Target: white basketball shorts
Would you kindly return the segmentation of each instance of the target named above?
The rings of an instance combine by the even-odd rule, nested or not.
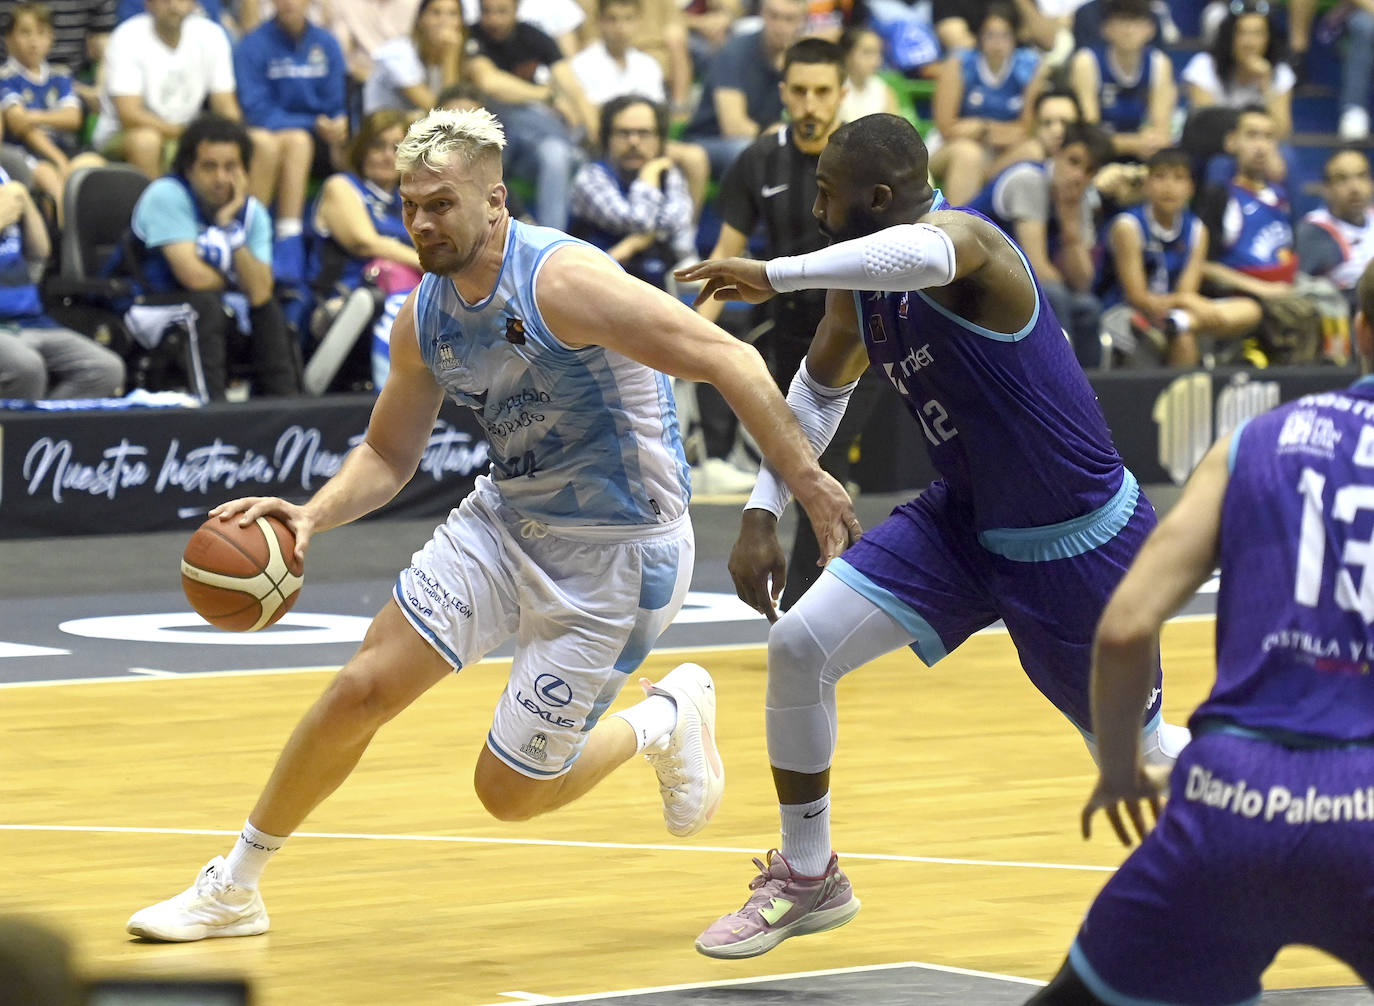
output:
[[[608,528],[561,528],[523,519],[503,504],[498,491],[485,476],[398,576],[393,596],[414,627],[457,670],[479,659],[513,635],[518,643],[508,684],[497,705],[487,743],[493,753],[516,771],[533,778],[554,778],[569,771],[589,733],[683,604],[691,579],[695,545],[688,515],[663,525]]]

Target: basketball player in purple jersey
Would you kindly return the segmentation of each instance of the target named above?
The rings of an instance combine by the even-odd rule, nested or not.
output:
[[[1116,591],[1098,628],[1092,684],[1094,722],[1100,738],[1100,777],[1081,817],[1085,838],[1096,810],[1104,810],[1123,844],[1132,842],[1121,811],[1144,842],[1107,884],[1089,910],[1061,972],[1031,1002],[1040,1006],[1154,1003],[1213,1006],[1257,1002],[1262,973],[1285,944],[1311,944],[1342,960],[1374,986],[1374,692],[1374,555],[1374,378],[1366,375],[1345,391],[1308,396],[1255,418],[1213,446]],[[1211,693],[1190,719],[1193,738],[1177,759],[1168,809],[1159,815],[1160,783],[1142,762],[1131,722],[1151,684],[1156,631],[1219,565],[1221,573],[1216,632],[1217,680]],[[1374,365],[1374,266],[1361,278],[1355,328],[1364,373]],[[1148,839],[1144,803],[1160,820]]]
[[[730,259],[698,264],[680,275],[706,282],[701,295],[758,302],[788,289],[828,288],[826,313],[788,394],[789,403],[818,451],[824,448],[844,411],[846,398],[870,359],[881,366],[921,427],[940,479],[835,559],[796,605],[779,619],[773,608],[786,571],[775,528],[788,496],[772,470],[762,470],[729,565],[739,596],[775,621],[769,639],[766,733],[782,820],[782,847],[763,861],[746,905],[707,928],[695,945],[708,956],[732,958],[760,955],[787,937],[833,928],[851,919],[860,907],[830,845],[828,776],[836,738],[835,685],[847,671],[905,645],[930,665],[997,618],[1006,624],[1029,679],[1080,729],[1092,750],[1088,688],[1092,634],[1102,608],[1155,522],[1154,511],[1115,450],[1096,398],[1020,249],[990,221],[970,210],[949,208],[927,180],[927,151],[916,129],[899,116],[871,115],[837,129],[818,164],[815,215],[834,244],[813,253],[768,261]],[[1187,732],[1161,723],[1158,667],[1152,691],[1135,712],[1150,760],[1168,765]]]

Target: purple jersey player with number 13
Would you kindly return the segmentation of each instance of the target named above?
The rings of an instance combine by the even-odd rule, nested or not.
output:
[[[974,632],[1001,618],[1033,684],[1080,729],[1094,754],[1087,689],[1093,630],[1106,601],[1154,524],[1154,510],[1115,450],[1098,402],[1022,253],[998,227],[974,211],[950,208],[928,182],[926,148],[915,128],[897,115],[871,115],[837,129],[818,164],[815,215],[834,244],[817,252],[767,262],[733,259],[698,264],[678,278],[706,281],[701,296],[760,302],[779,292],[808,288],[830,289],[825,315],[787,399],[818,451],[828,444],[854,383],[871,360],[884,370],[923,431],[939,480],[848,549],[780,620],[772,605],[785,579],[775,522],[789,498],[777,477],[765,467],[749,503],[729,566],[741,598],[772,619],[766,711],[767,742],[782,819],[782,846],[759,865],[748,903],[702,932],[696,949],[712,957],[739,958],[763,953],[788,937],[834,928],[852,918],[860,906],[832,850],[829,829],[829,769],[836,741],[835,683],[849,670],[908,644],[923,662],[934,664]],[[1167,766],[1187,734],[1162,722],[1157,666],[1153,692],[1138,712],[1148,759]]]
[[[1143,841],[1093,902],[1058,976],[1030,1001],[1037,1006],[1094,1006],[1144,1003],[1207,1006],[1258,1003],[1261,975],[1284,945],[1315,945],[1350,965],[1369,986],[1374,984],[1374,676],[1374,379],[1374,269],[1371,265],[1362,276],[1354,328],[1365,376],[1345,390],[1308,396],[1253,419],[1216,444],[1194,472],[1179,502],[1149,539],[1105,610],[1098,632],[1092,683],[1094,719],[1101,736],[1100,777],[1081,816],[1085,838],[1094,812],[1104,810],[1123,843],[1131,843],[1121,807]],[[1216,639],[1217,683],[1190,720],[1194,738],[1177,759],[1169,804],[1149,836],[1142,803],[1158,811],[1160,782],[1140,763],[1129,714],[1148,686],[1150,645],[1159,626],[1220,565]]]

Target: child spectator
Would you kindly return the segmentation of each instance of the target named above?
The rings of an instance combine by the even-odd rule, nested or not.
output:
[[[347,71],[340,46],[326,30],[306,19],[307,0],[274,0],[276,16],[243,38],[234,53],[239,98],[254,146],[249,178],[252,194],[265,206],[273,208],[275,221],[274,274],[280,280],[297,284],[304,280],[305,256],[302,225],[308,181],[315,163],[333,164],[347,137],[346,91]]]
[[[1020,19],[1015,7],[1001,0],[993,0],[977,29],[978,48],[957,52],[941,64],[933,98],[933,114],[943,142],[931,157],[930,172],[939,181],[949,202],[959,206],[973,197],[987,180],[992,162],[1003,152],[1024,140],[1029,132],[1030,105],[1027,99],[1038,88],[1046,70],[1035,51],[1015,45]]]
[[[79,167],[102,165],[105,160],[92,152],[82,153],[78,136],[84,120],[84,110],[69,72],[46,61],[54,40],[50,10],[42,3],[20,2],[9,11],[2,28],[9,57],[0,70],[0,100],[6,136],[17,142],[34,158],[33,179],[54,201],[61,223],[63,187],[68,176]]]
[[[1144,185],[1145,201],[1113,218],[1108,227],[1108,248],[1103,299],[1105,309],[1104,328],[1112,334],[1115,350],[1133,362],[1195,367],[1200,359],[1197,337],[1203,335],[1226,339],[1244,336],[1261,323],[1260,305],[1249,297],[1205,298],[1199,293],[1208,252],[1208,229],[1188,207],[1195,191],[1189,155],[1179,148],[1165,148],[1148,159]]]
[[[1268,17],[1268,0],[1235,0],[1221,23],[1210,51],[1197,53],[1184,67],[1180,79],[1186,86],[1186,99],[1191,114],[1213,106],[1241,109],[1257,105],[1266,109],[1272,121],[1276,138],[1282,140],[1290,134],[1292,126],[1291,100],[1296,78],[1288,64],[1282,61],[1284,40]],[[1288,170],[1276,145],[1266,174],[1279,181],[1285,177]],[[1220,173],[1229,175],[1229,163]]]
[[[841,37],[840,43],[845,55],[846,79],[846,92],[839,109],[840,121],[849,122],[870,114],[880,113],[899,114],[897,96],[891,87],[877,72],[883,66],[883,49],[881,37],[870,27],[850,27]]]
[[[991,219],[1015,238],[1073,344],[1076,356],[1085,368],[1102,365],[1099,335],[1100,302],[1092,292],[1096,278],[1095,250],[1100,197],[1091,184],[1095,173],[1110,157],[1110,142],[1099,128],[1078,122],[1068,124],[1058,138],[1058,146],[1048,162],[1022,162],[1005,169],[969,205]]]
[[[1298,266],[1288,196],[1273,174],[1273,166],[1280,162],[1277,153],[1276,128],[1270,111],[1258,105],[1242,110],[1225,143],[1235,165],[1234,175],[1223,184],[1210,186],[1199,198],[1196,209],[1211,235],[1210,260],[1204,268],[1204,279],[1227,292],[1243,293],[1259,299],[1292,293]]]
[[[1111,134],[1114,153],[1144,160],[1169,143],[1173,114],[1178,98],[1170,57],[1151,43],[1156,33],[1156,23],[1148,0],[1106,0],[1100,42],[1075,53],[1070,64],[1070,81],[1086,122],[1102,125]]]
[[[458,0],[424,0],[420,3],[410,34],[391,39],[372,53],[373,69],[363,86],[363,110],[366,115],[385,108],[408,110],[427,110],[434,107],[438,92],[457,83],[462,73],[466,39]]]

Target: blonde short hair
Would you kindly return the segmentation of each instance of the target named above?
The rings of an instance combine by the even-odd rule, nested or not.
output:
[[[453,155],[457,154],[465,165],[470,165],[485,155],[495,155],[498,161],[506,143],[504,130],[499,120],[485,108],[461,110],[435,109],[411,125],[396,151],[397,169],[404,175],[422,168],[437,171],[448,165]]]

